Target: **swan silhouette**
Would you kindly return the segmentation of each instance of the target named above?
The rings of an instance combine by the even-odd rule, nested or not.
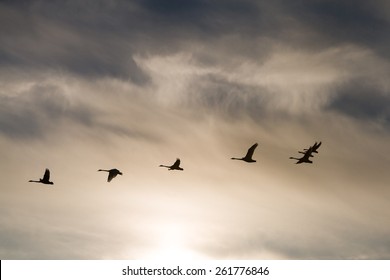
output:
[[[312,151],[312,153],[318,153],[317,149],[321,146],[322,142],[317,143],[316,141],[315,143],[312,147],[311,145]],[[306,152],[308,149],[305,149]]]
[[[315,142],[313,146],[309,147],[311,148],[311,153],[317,153],[319,152],[317,150],[321,145],[323,143],[319,142],[320,143]],[[303,151],[299,151],[299,153],[304,154],[310,149],[304,149]],[[311,154],[310,154],[310,157],[315,157]]]
[[[107,182],[112,182],[110,181],[118,175],[123,175],[122,172],[121,172],[117,169],[112,169],[108,170],[102,169],[97,170],[100,171],[104,171],[109,173],[108,175]]]
[[[170,166],[164,165],[159,165],[159,167],[165,167],[169,169],[167,170],[179,170],[183,171],[184,169],[180,167],[180,160],[181,159],[177,158],[174,164]]]
[[[39,181],[35,180],[29,180],[29,182],[31,182],[47,184],[53,185],[54,183],[50,181],[50,173],[49,169],[46,168],[43,178],[39,179]]]
[[[242,160],[246,162],[251,163],[256,162],[256,160],[252,159],[252,157],[256,148],[258,145],[258,143],[256,143],[252,145],[248,150],[246,155],[242,158],[237,158],[233,157],[230,159],[235,160]]]
[[[314,157],[312,155],[313,149],[311,146],[309,149],[305,149],[304,155],[300,158],[290,157],[290,159],[292,159],[297,160],[296,164],[305,163],[313,163],[310,159],[310,157]],[[304,152],[299,152],[302,153]]]

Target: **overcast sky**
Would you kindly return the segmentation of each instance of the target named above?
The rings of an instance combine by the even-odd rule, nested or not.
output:
[[[313,259],[390,259],[390,35],[390,2],[386,0],[363,1],[281,0],[227,0],[51,1],[0,1],[0,225],[0,259]],[[323,143],[311,164],[296,164],[288,158],[318,141]],[[244,156],[248,148],[257,141],[256,164],[229,159]],[[50,169],[53,186],[27,182],[41,178],[46,167]],[[101,169],[117,168],[124,173],[108,183]],[[157,166],[171,164],[179,157],[184,171],[170,171]]]

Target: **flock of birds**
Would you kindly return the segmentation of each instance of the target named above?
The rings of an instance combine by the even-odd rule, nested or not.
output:
[[[304,154],[301,158],[290,157],[290,159],[292,159],[297,160],[296,164],[305,163],[313,163],[310,159],[310,157],[313,157],[312,153],[318,153],[317,149],[321,146],[322,143],[320,141],[319,143],[315,142],[315,144],[307,149],[302,150],[304,151],[299,151],[299,153]]]
[[[313,146],[298,152],[304,155],[301,158],[291,157],[289,158],[291,159],[297,160],[296,164],[305,163],[313,163],[313,161],[309,158],[313,157],[313,153],[318,153],[318,149],[322,144],[320,141],[319,143],[315,142]],[[258,143],[254,143],[248,150],[245,156],[241,158],[237,158],[233,157],[230,159],[235,160],[240,160],[251,163],[257,162],[253,158],[254,152],[258,145]],[[54,184],[50,179],[50,170],[46,168],[43,178],[41,178],[38,180],[29,180],[29,182],[48,184],[52,185]],[[109,182],[118,175],[122,175],[124,174],[115,168],[110,170],[102,169],[97,170],[107,172],[108,172],[107,182]],[[164,167],[169,169],[167,170],[178,170],[182,171],[184,170],[180,165],[180,160],[178,157],[175,162],[171,166],[165,165],[159,165],[159,167]]]

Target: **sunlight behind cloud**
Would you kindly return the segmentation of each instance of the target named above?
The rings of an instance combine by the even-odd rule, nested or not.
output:
[[[174,224],[161,224],[156,227],[153,236],[155,236],[155,242],[156,244],[153,249],[147,250],[143,253],[141,253],[140,259],[159,260],[190,260],[205,259],[205,257],[189,248],[189,239],[192,235],[188,228],[186,228],[182,225]]]

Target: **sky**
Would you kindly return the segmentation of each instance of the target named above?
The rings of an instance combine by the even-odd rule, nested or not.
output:
[[[0,203],[0,259],[390,259],[390,78],[390,2],[385,0],[364,1],[332,0],[269,1],[257,0],[165,0],[138,0],[56,1],[34,0],[30,1],[0,1]],[[289,158],[301,155],[297,152],[317,142],[323,142],[311,164],[297,164]],[[253,143],[259,143],[254,155],[255,163],[231,160],[230,157],[242,157]],[[45,168],[50,168],[53,186],[27,182],[42,178]],[[172,164],[179,157],[184,171],[169,171],[158,166]],[[107,184],[107,173],[96,170],[116,168],[123,172]]]

